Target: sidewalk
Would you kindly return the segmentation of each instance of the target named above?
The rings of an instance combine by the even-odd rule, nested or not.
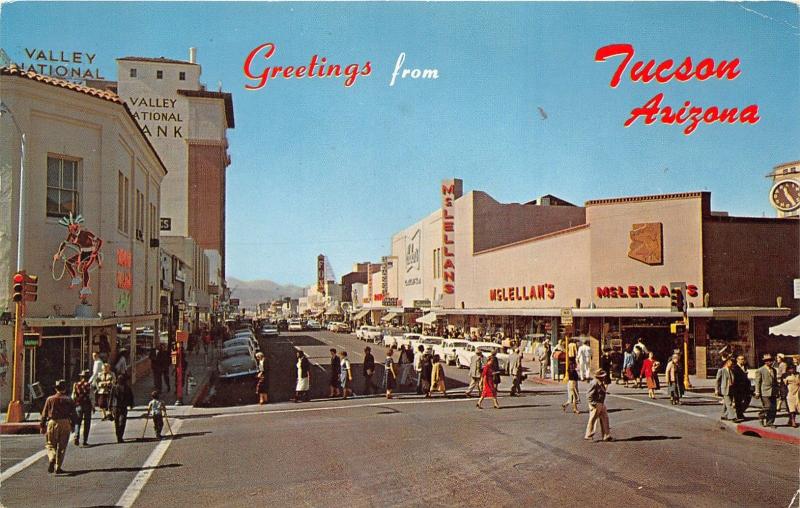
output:
[[[184,386],[183,405],[190,406],[203,399],[208,390],[212,376],[216,368],[216,357],[213,349],[210,348],[207,365],[201,348],[201,353],[189,353],[186,358],[188,372]],[[134,395],[135,412],[130,413],[132,417],[144,412],[154,390],[153,375],[149,372],[137,380],[132,387]],[[39,433],[40,412],[31,412],[26,421],[21,423],[5,423],[6,416],[4,411],[0,416],[0,434],[32,434]],[[161,400],[169,407],[174,409],[177,398],[175,382],[175,370],[173,365],[170,374],[170,392],[164,390],[161,395]],[[100,419],[100,412],[96,411],[93,415],[93,421]]]
[[[692,406],[692,410],[703,412],[705,417],[712,418],[739,434],[784,442],[792,444],[800,444],[800,428],[793,428],[786,425],[788,419],[785,409],[777,414],[776,420],[777,428],[771,428],[761,427],[757,413],[760,409],[760,401],[753,399],[746,413],[746,421],[738,423],[718,419],[721,413],[722,405],[708,404],[701,406],[693,406],[690,401],[687,405]],[[692,387],[687,389],[685,397],[691,400],[712,400],[718,402],[722,399],[713,395],[715,380],[690,376],[690,383]],[[523,369],[528,375],[527,383],[550,385],[563,385],[563,381],[554,381],[549,378],[543,379],[539,378],[539,364],[530,355],[526,354],[523,359]],[[643,396],[643,401],[650,402],[646,397],[646,389],[627,389],[620,385],[612,384],[609,393],[614,395],[631,396]],[[660,400],[666,400],[665,387],[657,393]]]

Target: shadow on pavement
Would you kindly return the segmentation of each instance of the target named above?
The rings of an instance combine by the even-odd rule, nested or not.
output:
[[[607,409],[607,412],[610,413],[614,413],[624,411],[630,411],[633,409],[629,408],[614,408],[612,409]]]
[[[103,468],[84,470],[65,471],[63,476],[78,476],[91,473],[116,473],[120,472],[123,473],[138,472],[148,470],[182,467],[184,464],[162,464],[162,465],[143,467],[121,467]]]
[[[510,406],[504,405],[499,408],[505,410],[510,409],[533,408],[542,407],[550,407],[549,405],[543,404],[524,404],[522,405],[516,405]]]
[[[620,438],[622,439],[615,438],[614,441],[617,442],[634,442],[649,441],[672,440],[677,440],[683,438],[679,436],[669,436],[657,435],[653,436],[643,435],[641,436],[635,436],[627,438]]]
[[[160,439],[153,437],[136,438],[135,440],[125,442],[158,442],[164,440],[177,440],[189,437],[194,437],[201,436],[212,433],[211,431],[205,431],[186,433],[180,433],[172,435],[170,435],[168,430],[166,434],[162,435],[162,439]]]

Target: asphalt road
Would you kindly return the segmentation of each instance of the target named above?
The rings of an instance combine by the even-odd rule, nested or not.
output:
[[[302,404],[279,402],[264,406],[244,405],[254,386],[243,382],[218,389],[214,407],[174,410],[175,440],[114,444],[110,423],[100,423],[92,436],[95,448],[69,450],[65,468],[73,474],[54,478],[46,473],[43,459],[3,480],[0,495],[3,506],[386,506],[567,506],[582,505],[683,506],[789,506],[798,486],[799,453],[795,446],[736,435],[716,421],[720,406],[711,398],[695,397],[679,408],[648,400],[643,392],[613,388],[608,403],[615,442],[586,442],[582,438],[588,414],[562,413],[563,387],[528,383],[522,398],[501,397],[501,410],[475,408],[474,400],[458,395],[426,399],[408,393],[391,400],[380,397],[358,397],[346,401],[322,399]],[[318,332],[284,335],[262,345],[270,353],[272,400],[286,399],[294,392],[293,348],[296,343],[316,362],[326,366],[329,347],[346,348],[357,373],[364,344],[350,336]],[[41,449],[41,436],[14,436],[0,439],[3,475],[8,475],[8,466]],[[326,393],[327,377],[321,367],[314,367],[315,393]],[[466,371],[451,367],[446,370],[451,386],[466,379]],[[141,436],[143,420],[130,422],[128,436]],[[375,347],[378,362],[384,349]]]

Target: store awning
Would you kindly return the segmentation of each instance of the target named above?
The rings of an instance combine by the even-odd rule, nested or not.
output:
[[[437,315],[435,312],[431,312],[427,314],[426,314],[421,317],[416,319],[416,322],[420,324],[428,325],[432,325],[437,319]]]
[[[393,312],[390,312],[381,318],[382,323],[383,322],[389,322],[391,321],[398,316],[398,314]]]
[[[360,311],[351,317],[351,320],[356,321],[363,319],[370,311],[369,309],[365,309]]]
[[[775,326],[769,327],[769,333],[772,335],[787,336],[800,337],[800,315],[798,315],[788,321]]]
[[[688,309],[688,317],[693,318],[709,318],[730,319],[738,317],[779,317],[788,315],[791,310],[787,308],[767,307],[693,307]],[[682,313],[665,307],[649,308],[620,308],[609,307],[605,308],[582,308],[571,308],[574,317],[650,317],[673,318],[678,319],[682,317]],[[448,309],[437,311],[441,314],[452,315],[509,316],[560,317],[561,308],[477,308],[475,309]]]
[[[89,318],[59,317],[47,317],[43,318],[31,317],[26,317],[25,322],[28,326],[35,327],[101,327],[119,324],[130,323],[139,323],[156,321],[162,318],[162,314],[148,314],[144,315],[120,316]]]

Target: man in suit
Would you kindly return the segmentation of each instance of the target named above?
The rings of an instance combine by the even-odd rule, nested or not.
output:
[[[471,380],[466,392],[466,396],[470,397],[473,389],[477,388],[480,395],[481,389],[480,384],[482,371],[484,364],[484,359],[481,351],[476,349],[475,353],[470,360],[470,364],[469,371]]]
[[[776,370],[772,367],[773,361],[772,355],[766,353],[762,358],[764,365],[755,372],[755,396],[761,400],[762,405],[762,409],[759,414],[762,426],[775,428],[774,424],[777,410],[777,398],[779,394],[779,388]]]
[[[513,348],[509,356],[509,372],[512,382],[512,386],[510,390],[510,396],[517,396],[521,393],[522,371],[522,362],[521,364],[522,357],[518,348]]]
[[[746,361],[744,355],[738,355],[736,359],[736,363],[730,368],[733,376],[733,397],[736,414],[736,419],[733,421],[738,423],[744,420],[744,415],[746,410],[749,405],[751,392],[749,379],[747,374]]]
[[[734,406],[733,398],[734,390],[734,376],[731,368],[733,363],[732,358],[729,356],[725,358],[723,365],[718,372],[716,383],[716,393],[723,398],[723,409],[720,420],[735,420],[737,416]]]

